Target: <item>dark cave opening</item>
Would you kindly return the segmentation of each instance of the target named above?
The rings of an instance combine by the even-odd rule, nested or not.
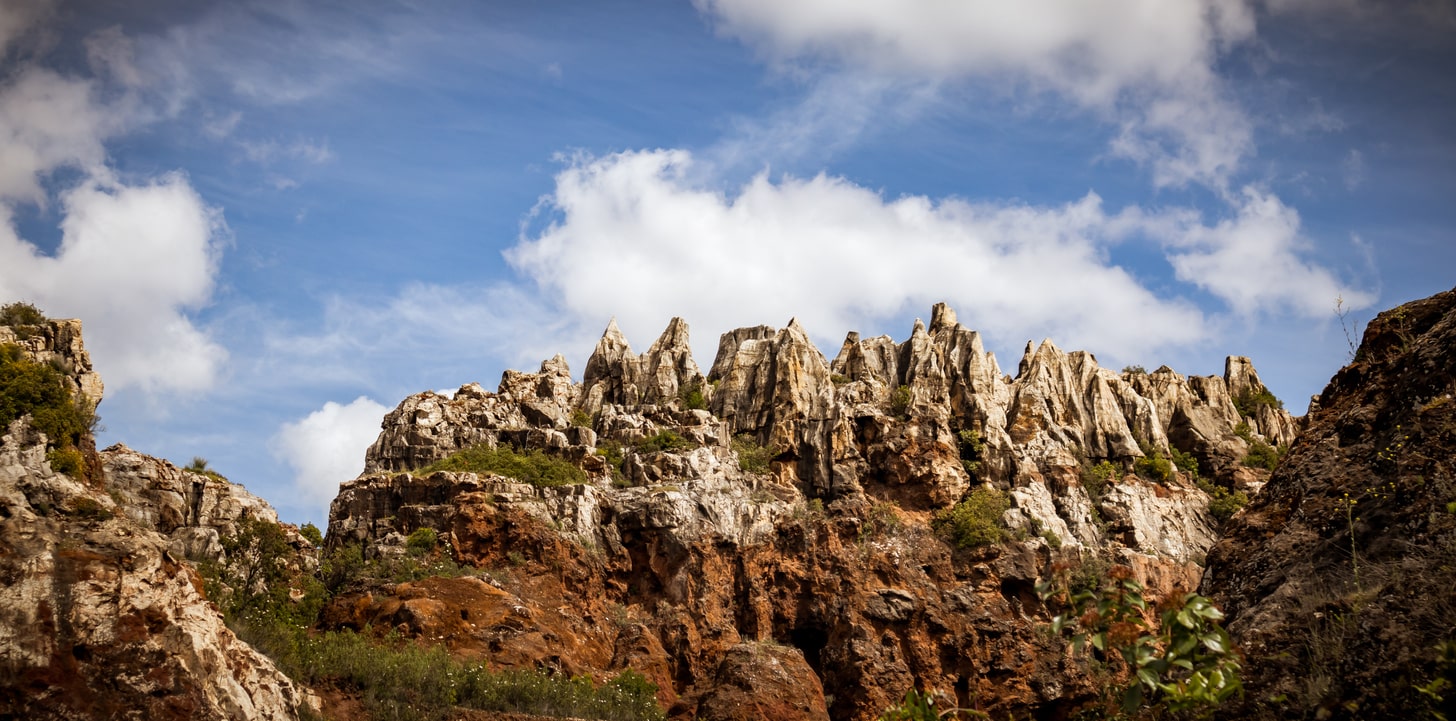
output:
[[[810,667],[821,680],[823,679],[823,670],[821,658],[821,653],[828,644],[828,633],[823,629],[812,627],[791,628],[789,635],[789,643],[801,651]]]

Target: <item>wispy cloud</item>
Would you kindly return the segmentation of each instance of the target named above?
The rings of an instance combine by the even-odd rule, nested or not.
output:
[[[772,3],[759,0],[698,0],[698,6],[716,19],[722,32],[744,39],[778,63],[799,59],[842,63],[874,73],[938,79],[1000,77],[1056,93],[1112,122],[1118,128],[1113,151],[1151,167],[1157,185],[1181,185],[1192,181],[1222,188],[1252,147],[1250,123],[1213,68],[1221,53],[1255,36],[1254,8],[1239,0],[1148,4],[1125,0],[1090,5],[1074,0],[1049,0],[1028,4],[963,3],[818,0],[798,3]]]
[[[1348,190],[1353,191],[1357,189],[1364,183],[1366,176],[1366,166],[1363,154],[1357,149],[1351,149],[1341,163],[1341,172],[1345,186]]]

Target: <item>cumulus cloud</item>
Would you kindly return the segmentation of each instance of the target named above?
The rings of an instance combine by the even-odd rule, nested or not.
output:
[[[1284,312],[1322,318],[1338,293],[1353,307],[1366,307],[1374,298],[1339,282],[1333,273],[1308,259],[1309,241],[1300,234],[1298,214],[1273,196],[1247,188],[1239,197],[1236,215],[1208,226],[1197,211],[1176,208],[1150,211],[1134,206],[1110,213],[1095,193],[1057,207],[984,203],[910,196],[892,199],[838,177],[771,179],[763,173],[728,194],[693,185],[692,155],[681,150],[634,152],[578,161],[558,174],[556,192],[545,202],[554,219],[507,252],[507,259],[567,316],[590,328],[613,315],[632,340],[645,347],[673,314],[693,322],[698,355],[710,355],[719,333],[742,325],[785,323],[793,313],[820,343],[835,348],[843,332],[943,300],[957,308],[962,322],[1007,345],[1043,335],[1120,360],[1205,341],[1216,326],[1189,298],[1198,288],[1219,298],[1235,313]],[[1115,249],[1130,242],[1161,250],[1184,285],[1160,283],[1159,290],[1111,260]]]
[[[1214,294],[1241,316],[1264,311],[1286,311],[1310,317],[1326,316],[1336,297],[1343,297],[1345,306],[1354,309],[1366,308],[1375,301],[1373,294],[1344,285],[1331,271],[1301,258],[1312,249],[1312,243],[1300,233],[1300,214],[1274,196],[1251,188],[1244,188],[1235,215],[1211,226],[1188,224],[1165,236],[1169,249],[1169,258],[1178,279]]]
[[[1255,36],[1255,11],[1247,0],[1181,0],[1174,2],[1047,0],[1018,3],[947,3],[936,0],[811,0],[791,4],[766,0],[697,0],[698,7],[716,19],[722,32],[744,39],[777,60],[823,59],[889,75],[947,78],[968,77],[1009,79],[1060,94],[1080,106],[1102,113],[1121,127],[1112,148],[1121,154],[1150,165],[1160,186],[1197,182],[1221,186],[1253,146],[1249,120],[1229,95],[1213,66],[1222,52]]]
[[[296,421],[284,423],[272,440],[273,454],[293,469],[295,486],[303,503],[314,506],[326,506],[337,494],[340,483],[353,479],[363,470],[365,452],[380,433],[382,417],[390,410],[364,395],[345,405],[330,401],[317,410]]]
[[[983,204],[909,196],[892,200],[842,179],[822,175],[808,179],[755,177],[730,196],[688,184],[692,156],[683,150],[623,153],[572,165],[560,174],[549,205],[559,218],[506,253],[508,260],[570,316],[601,324],[613,313],[626,333],[645,346],[674,314],[693,321],[699,354],[711,351],[719,333],[740,325],[786,322],[793,313],[819,341],[836,345],[844,332],[877,319],[946,299],[958,308],[963,321],[1006,342],[1021,342],[1031,333],[1056,337],[1058,341],[1129,354],[1199,340],[1204,326],[1202,314],[1189,303],[1157,296],[1129,272],[1109,262],[1106,248],[1146,224],[1138,212],[1108,214],[1095,194],[1059,207]]]
[[[190,320],[187,312],[204,306],[211,297],[225,226],[218,211],[207,207],[182,174],[172,173],[151,180],[121,182],[106,164],[105,141],[126,128],[130,116],[125,95],[111,105],[99,99],[96,81],[64,75],[28,64],[0,85],[0,220],[0,298],[30,300],[54,316],[81,317],[87,324],[87,344],[103,377],[112,389],[136,386],[148,391],[204,389],[212,384],[227,354]],[[27,203],[47,208],[57,203],[61,240],[52,253],[19,236],[14,220],[18,206]],[[92,45],[98,62],[127,76],[129,46],[117,32],[106,32]],[[45,185],[61,170],[73,170],[79,178],[57,192]]]
[[[86,325],[88,347],[110,389],[138,386],[147,391],[205,389],[212,384],[227,353],[191,322],[185,311],[203,306],[211,296],[224,226],[218,213],[208,207],[180,174],[170,174],[148,184],[132,186],[91,180],[63,194],[62,241],[55,255],[46,255],[16,234],[8,215],[0,226],[0,297],[29,299],[54,316],[82,318]]]

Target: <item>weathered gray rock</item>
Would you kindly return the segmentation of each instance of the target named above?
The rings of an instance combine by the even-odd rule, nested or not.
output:
[[[266,658],[235,637],[201,591],[201,577],[168,551],[169,539],[135,522],[107,493],[53,472],[46,461],[44,441],[21,419],[0,440],[0,577],[7,580],[0,608],[0,708],[20,719],[52,720],[144,718],[166,721],[187,719],[294,720],[301,705],[314,705],[309,694],[295,685]]]
[[[265,501],[224,478],[183,470],[166,461],[137,452],[122,444],[116,444],[100,452],[107,486],[113,497],[119,499],[119,510],[141,525],[169,539],[169,549],[175,557],[198,561],[220,561],[224,554],[219,538],[235,535],[242,519],[250,518],[278,524],[277,512]],[[286,534],[297,548],[304,550],[310,547],[291,525],[283,525]]]
[[[39,362],[52,364],[60,370],[70,383],[73,394],[84,395],[94,405],[102,399],[104,387],[101,377],[95,370],[83,342],[81,321],[77,319],[49,320],[45,323],[34,327],[16,328],[0,325],[0,344],[17,344],[31,357]]]

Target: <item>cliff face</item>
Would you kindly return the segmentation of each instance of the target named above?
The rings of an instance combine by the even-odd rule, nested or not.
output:
[[[162,501],[173,492],[162,476],[185,488],[197,488],[203,477],[191,478],[167,464],[118,447],[106,451],[103,478],[76,478],[54,471],[47,459],[46,438],[32,428],[26,415],[0,433],[0,603],[0,717],[45,720],[137,718],[166,719],[294,719],[307,696],[266,659],[234,636],[202,591],[202,578],[182,559],[196,547],[205,558],[208,545],[186,542],[191,538],[215,538],[229,509],[271,514],[272,510],[236,487],[200,489],[193,501],[180,496],[175,504]],[[53,321],[21,342],[29,357],[64,370],[73,389],[98,402],[101,386],[81,343],[77,321]],[[0,343],[15,333],[0,327]],[[142,467],[162,470],[149,478]],[[175,506],[201,510],[189,515]]]
[[[653,677],[678,715],[732,719],[760,683],[809,700],[803,708],[776,710],[775,718],[873,718],[915,685],[999,714],[1055,713],[1100,691],[1068,664],[1040,628],[1033,585],[1054,562],[1077,563],[1096,557],[1129,564],[1158,598],[1195,587],[1216,531],[1206,495],[1181,472],[1151,482],[1127,472],[1146,453],[1189,452],[1220,485],[1257,487],[1268,474],[1243,467],[1250,440],[1291,441],[1297,422],[1268,403],[1236,406],[1264,389],[1246,358],[1229,358],[1224,377],[1186,378],[1171,371],[1117,373],[1099,367],[1091,354],[1029,344],[1014,379],[1003,374],[992,353],[942,305],[902,343],[850,334],[833,362],[821,355],[800,326],[743,328],[724,335],[707,376],[692,362],[686,324],[677,318],[645,354],[636,355],[614,324],[608,327],[577,385],[559,355],[533,374],[506,372],[496,393],[468,384],[450,398],[430,392],[409,397],[387,416],[360,478],[344,486],[330,513],[329,545],[364,543],[372,553],[402,553],[406,535],[425,526],[441,533],[459,562],[495,570],[484,580],[444,579],[336,599],[328,614],[332,625],[394,627],[506,665],[541,665],[574,672],[632,667]],[[586,471],[587,485],[540,488],[492,474],[408,472],[475,444],[544,451]],[[1010,503],[1000,522],[1022,541],[960,550],[930,531],[930,518],[982,487],[1001,489]],[[1087,486],[1087,467],[1103,460],[1116,469],[1106,483]]]
[[[1203,586],[1228,615],[1229,629],[1249,657],[1247,706],[1231,709],[1229,717],[1424,718],[1440,704],[1415,689],[1442,677],[1456,684],[1456,668],[1438,665],[1439,644],[1456,640],[1456,391],[1456,290],[1383,312],[1369,324],[1355,360],[1336,375],[1322,393],[1306,427],[1259,497],[1228,525],[1210,557]],[[1456,718],[1456,695],[1448,684],[1442,711]]]

